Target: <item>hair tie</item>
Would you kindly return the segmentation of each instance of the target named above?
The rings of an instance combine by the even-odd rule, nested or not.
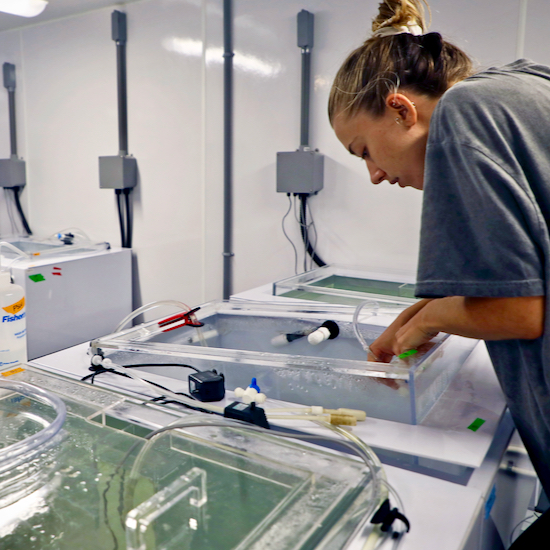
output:
[[[390,26],[381,27],[374,32],[372,36],[375,37],[382,37],[391,36],[399,34],[411,34],[415,36],[419,36],[423,34],[423,29],[418,25],[411,20],[407,25],[403,25],[398,27]]]
[[[440,34],[436,32],[432,32],[421,36],[420,40],[422,47],[426,49],[430,53],[434,60],[438,59],[442,51],[443,47],[443,40]]]

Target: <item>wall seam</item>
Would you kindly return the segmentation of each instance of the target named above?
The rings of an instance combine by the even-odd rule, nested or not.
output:
[[[207,112],[206,105],[207,99],[206,95],[207,91],[207,65],[206,61],[207,41],[207,6],[208,0],[202,0],[201,5],[201,22],[202,56],[201,79],[201,173],[201,216],[202,220],[201,249],[202,256],[201,260],[202,266],[201,282],[202,302],[206,302],[207,268],[206,250],[207,246],[207,222],[206,199],[207,190],[206,179],[206,154],[207,138],[206,134],[207,130]]]
[[[527,8],[528,4],[528,0],[520,0],[519,11],[518,32],[517,36],[516,51],[516,60],[524,57],[525,38],[526,32]]]
[[[29,157],[29,144],[28,140],[29,132],[27,110],[27,86],[25,69],[24,52],[23,30],[19,30],[19,42],[20,56],[22,89],[21,100],[21,110],[23,117],[24,141],[24,159],[26,163],[26,170],[27,190],[25,204],[27,208],[27,218],[32,229],[36,224],[31,223],[32,218],[32,212],[31,189],[28,185],[29,183],[29,170],[30,164],[27,162]],[[19,155],[20,159],[22,157],[20,153]],[[32,186],[32,178],[30,182]]]

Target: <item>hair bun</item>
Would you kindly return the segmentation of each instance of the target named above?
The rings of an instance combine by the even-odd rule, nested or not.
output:
[[[429,8],[425,0],[383,0],[379,5],[379,10],[378,15],[372,20],[372,32],[376,33],[384,28],[392,27],[397,28],[405,26],[417,26],[426,31],[428,26],[425,21],[423,3]]]
[[[420,43],[431,55],[434,60],[437,60],[441,54],[443,47],[443,38],[439,33],[435,32],[431,32],[426,34],[419,37]]]

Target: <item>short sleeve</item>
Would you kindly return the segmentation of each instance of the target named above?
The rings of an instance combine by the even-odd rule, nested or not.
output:
[[[547,236],[544,220],[522,173],[500,159],[491,158],[486,151],[452,138],[436,143],[430,143],[427,148],[419,262],[416,292],[419,297],[464,296],[495,297],[535,296],[544,294],[544,262],[541,244]]]

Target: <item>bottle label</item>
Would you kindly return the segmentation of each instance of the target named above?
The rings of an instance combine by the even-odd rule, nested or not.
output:
[[[0,366],[13,366],[27,361],[26,344],[26,325],[25,297],[7,296],[2,296],[2,302],[0,302]],[[18,301],[9,305],[3,305],[15,299]]]
[[[2,323],[18,321],[24,319],[26,315],[26,312],[24,312],[18,315],[3,315],[2,318]]]
[[[5,307],[1,308],[8,313],[13,314],[15,315],[25,307],[25,298],[23,297],[22,299],[17,302],[9,306]]]

